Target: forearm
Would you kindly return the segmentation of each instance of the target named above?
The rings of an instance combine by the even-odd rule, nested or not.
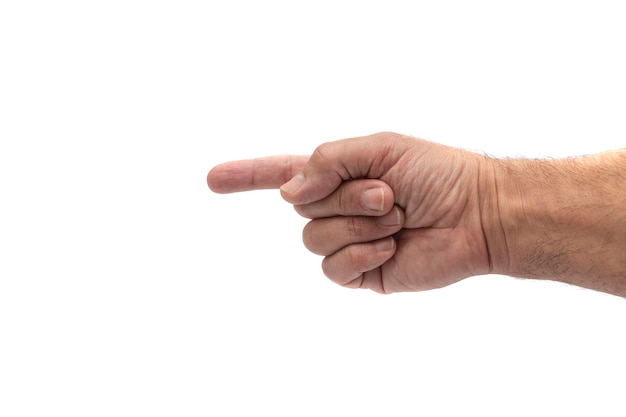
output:
[[[497,213],[490,225],[492,229],[487,235],[496,237],[491,240],[490,250],[492,254],[493,272],[520,277],[556,280],[626,297],[626,149],[590,156],[559,160],[536,161],[530,160],[492,160],[493,208]]]

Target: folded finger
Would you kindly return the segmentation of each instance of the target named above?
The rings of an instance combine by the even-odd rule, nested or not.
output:
[[[386,215],[378,217],[354,216],[341,216],[316,219],[308,223],[303,230],[303,241],[305,245],[311,252],[324,256],[332,254],[351,244],[375,241],[394,234],[402,228],[405,219],[404,212],[399,207],[395,206]]]
[[[364,274],[379,267],[393,257],[396,249],[395,241],[393,237],[388,237],[374,242],[356,244],[348,246],[333,254],[324,258],[322,265],[323,272],[326,276],[338,284],[351,287],[360,287],[364,278]]]
[[[389,185],[382,181],[374,179],[360,179],[343,182],[333,193],[323,199],[309,204],[297,205],[293,206],[299,214],[307,218],[316,218],[338,216],[380,216],[384,215],[390,211],[394,204],[394,195],[393,191]]]

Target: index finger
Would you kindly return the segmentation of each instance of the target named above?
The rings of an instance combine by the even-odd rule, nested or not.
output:
[[[227,162],[216,166],[210,170],[207,176],[207,183],[210,189],[217,193],[229,193],[262,189],[277,189],[302,170],[309,159],[307,155],[279,155],[252,159]]]

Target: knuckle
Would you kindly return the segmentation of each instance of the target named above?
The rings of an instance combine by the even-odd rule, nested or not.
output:
[[[322,262],[322,270],[325,276],[337,284],[344,286],[354,280],[361,274],[355,271],[351,263],[350,256],[347,251],[344,255],[348,255],[348,258],[341,257],[340,259],[334,256],[326,256]]]
[[[332,143],[330,142],[325,142],[318,146],[317,146],[312,155],[311,159],[315,158],[317,160],[321,161],[325,161],[329,159],[330,158]]]
[[[299,205],[297,204],[293,206],[296,213],[300,215],[302,217],[311,219],[312,217],[310,213],[309,206],[307,205]]]
[[[341,285],[346,288],[354,289],[363,288],[364,278],[363,274],[360,274],[359,276],[351,280],[349,280],[339,285]]]
[[[344,180],[353,179],[349,169],[340,157],[339,150],[335,142],[327,142],[318,146],[314,151],[310,159],[310,163],[313,165],[323,169],[332,169]]]
[[[340,186],[336,191],[333,200],[334,211],[339,214],[343,214],[348,212],[349,201],[349,197],[345,186]]]
[[[347,248],[346,253],[347,262],[351,267],[353,269],[360,272],[362,262],[363,262],[363,255],[362,251],[355,246],[351,246]]]
[[[315,226],[314,221],[311,221],[304,226],[302,233],[302,240],[305,247],[310,251],[317,254],[317,246],[315,236]]]
[[[322,271],[326,277],[334,281],[336,280],[336,277],[334,269],[332,266],[331,262],[329,261],[329,257],[325,257],[322,262]]]
[[[371,136],[374,138],[390,140],[402,138],[404,136],[398,133],[387,131],[382,131],[384,132],[379,132]]]
[[[363,233],[363,225],[361,219],[357,217],[346,217],[343,222],[344,226],[344,231],[349,237],[354,238],[360,238]]]

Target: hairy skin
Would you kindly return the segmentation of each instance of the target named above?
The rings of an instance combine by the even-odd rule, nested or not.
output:
[[[497,178],[498,199],[501,209],[507,215],[503,217],[503,230],[506,236],[508,259],[501,259],[499,273],[521,277],[554,280],[626,297],[626,151],[618,150],[595,155],[567,159],[542,161],[516,160],[494,161]]]
[[[494,273],[530,278],[557,280],[626,297],[626,151],[615,151],[593,156],[553,161],[497,160],[463,150],[393,133],[380,134],[331,142],[319,146],[311,156],[278,156],[226,163],[213,168],[208,176],[209,187],[216,192],[231,192],[280,187],[283,198],[294,206],[299,214],[312,219],[303,232],[304,243],[311,251],[325,256],[322,266],[326,275],[339,284],[352,288],[368,288],[381,293],[427,290],[446,286],[470,276]],[[363,208],[363,191],[376,190],[368,195],[381,197],[372,210]]]

